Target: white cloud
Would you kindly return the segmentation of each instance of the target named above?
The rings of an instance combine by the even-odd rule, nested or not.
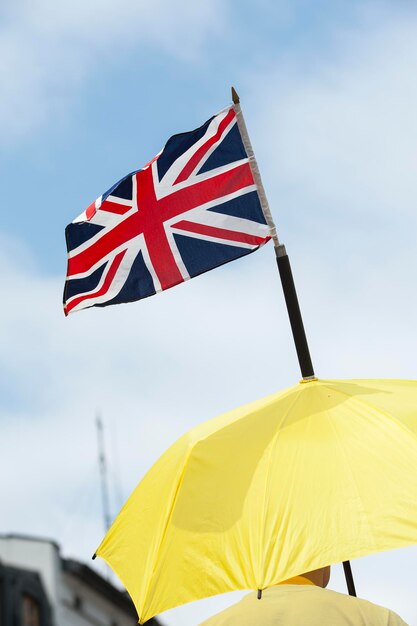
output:
[[[61,115],[91,71],[99,65],[115,63],[130,51],[139,48],[143,53],[137,56],[145,65],[147,56],[158,50],[180,59],[195,62],[199,57],[208,36],[215,37],[223,31],[227,13],[227,5],[219,0],[210,0],[204,3],[188,0],[180,2],[132,0],[113,1],[109,0],[75,0],[69,3],[46,0],[17,0],[6,15],[0,33],[0,81],[2,85],[2,97],[0,101],[0,133],[10,140],[26,134],[38,127],[52,115]]]
[[[405,20],[393,15],[376,29],[369,24],[360,32],[339,32],[338,43],[330,57],[315,64],[310,58],[300,58],[295,62],[286,60],[283,71],[269,68],[266,73],[251,78],[256,87],[253,92],[263,94],[261,103],[251,102],[251,112],[256,106],[256,119],[253,124],[257,137],[261,137],[264,177],[268,171],[270,180],[275,181],[274,193],[287,195],[303,202],[298,208],[307,219],[310,209],[320,220],[329,219],[330,210],[334,219],[347,218],[358,230],[372,222],[374,227],[386,226],[388,221],[415,220],[415,211],[417,152],[417,123],[415,113],[417,102],[417,86],[412,77],[417,73],[417,42],[415,35],[417,16],[415,12]]]

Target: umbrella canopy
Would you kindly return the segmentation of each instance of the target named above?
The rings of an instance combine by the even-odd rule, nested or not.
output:
[[[190,601],[238,589],[262,589],[306,571],[372,553],[417,543],[417,381],[373,380],[316,380],[300,384],[220,416],[191,430],[163,454],[128,499],[97,551],[118,575],[132,597],[142,623],[158,613]]]

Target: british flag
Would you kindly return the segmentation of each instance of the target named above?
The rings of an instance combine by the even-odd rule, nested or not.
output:
[[[245,149],[237,118],[235,105],[218,113],[196,130],[172,136],[161,152],[144,167],[125,176],[92,204],[66,228],[68,266],[64,294],[65,315],[83,308],[135,301],[171,287],[211,269],[254,251],[270,239],[270,231],[263,212],[249,157]]]

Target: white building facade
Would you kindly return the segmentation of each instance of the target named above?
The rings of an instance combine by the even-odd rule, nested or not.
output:
[[[78,561],[62,558],[58,545],[52,541],[17,535],[2,535],[0,539],[0,622],[2,626],[134,626],[137,622],[137,615],[130,598],[88,566]],[[148,622],[149,626],[159,624],[154,618]]]

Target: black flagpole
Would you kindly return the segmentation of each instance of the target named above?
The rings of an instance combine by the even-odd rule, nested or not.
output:
[[[349,595],[357,597],[356,596],[356,591],[354,582],[351,568],[350,561],[344,561],[343,564],[344,571],[347,585],[348,589]]]
[[[276,259],[281,281],[288,313],[293,336],[298,359],[303,380],[314,380],[315,376],[305,331],[289,258],[286,252],[285,246],[279,243],[276,234],[274,238]],[[343,566],[349,595],[356,596],[356,592],[351,567],[349,561],[344,561]],[[240,100],[236,91],[232,86],[232,99],[234,104],[237,105],[240,112]],[[248,137],[248,146],[251,153],[249,157],[254,159],[253,153],[250,144]],[[256,168],[256,173],[259,173]]]
[[[310,380],[315,378],[314,372],[302,318],[289,258],[286,252],[285,246],[282,244],[275,248],[276,259],[280,276],[291,327],[301,372],[302,376],[304,380]]]

